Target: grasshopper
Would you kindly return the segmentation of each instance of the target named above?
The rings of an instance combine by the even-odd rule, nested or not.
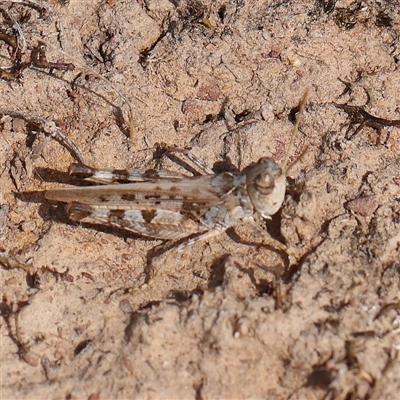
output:
[[[117,227],[150,238],[160,239],[177,244],[178,251],[198,242],[208,240],[235,225],[242,220],[250,220],[256,213],[264,219],[268,219],[279,210],[284,200],[286,188],[286,166],[289,155],[289,150],[281,169],[272,158],[264,157],[251,164],[239,172],[226,172],[215,174],[198,160],[187,150],[179,150],[191,160],[202,171],[203,175],[197,176],[188,176],[178,173],[160,170],[99,170],[80,164],[73,164],[69,171],[69,175],[100,184],[96,186],[50,189],[45,192],[45,198],[51,201],[67,203],[67,213],[70,219],[79,222]],[[307,91],[300,104],[289,148],[293,146],[294,139],[306,101]],[[289,254],[287,247],[278,242],[276,246]],[[170,146],[166,151],[175,151]]]

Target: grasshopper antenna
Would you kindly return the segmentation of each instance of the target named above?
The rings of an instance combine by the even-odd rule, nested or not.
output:
[[[299,109],[297,113],[294,126],[287,152],[284,161],[282,168],[283,172],[286,174],[290,168],[292,168],[304,155],[307,150],[307,148],[303,151],[301,155],[287,168],[287,165],[289,158],[291,152],[294,144],[295,139],[298,133],[298,127],[303,113],[308,96],[309,91],[309,87],[308,86],[301,100],[299,105]]]

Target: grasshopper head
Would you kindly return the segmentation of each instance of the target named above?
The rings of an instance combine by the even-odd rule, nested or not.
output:
[[[246,185],[249,196],[255,210],[264,218],[268,218],[279,210],[284,200],[286,188],[286,177],[281,168],[277,165],[273,159],[267,157],[263,157],[256,163],[248,167],[248,170],[246,176]]]

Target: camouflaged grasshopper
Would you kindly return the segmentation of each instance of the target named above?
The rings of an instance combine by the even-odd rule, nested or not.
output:
[[[99,170],[79,164],[72,165],[69,171],[71,175],[103,185],[86,187],[49,189],[44,195],[48,200],[67,203],[67,212],[70,219],[86,223],[113,226],[147,237],[165,240],[170,242],[181,241],[178,250],[203,240],[207,240],[234,226],[241,220],[251,219],[254,214],[258,214],[264,219],[268,219],[279,210],[284,200],[286,188],[286,168],[289,152],[281,169],[272,158],[264,157],[239,172],[225,172],[216,174],[193,157],[188,150],[179,150],[184,154],[206,175],[188,176],[170,171],[142,170]],[[289,149],[293,146],[294,138],[298,128],[299,120],[306,102],[307,91],[301,101]],[[277,242],[277,247],[287,252],[285,245]],[[175,151],[170,146],[166,151]]]

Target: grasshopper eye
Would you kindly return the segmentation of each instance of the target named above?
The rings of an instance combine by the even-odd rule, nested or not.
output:
[[[271,193],[274,189],[275,185],[275,181],[273,177],[267,171],[263,171],[259,174],[258,174],[254,181],[254,185],[256,190],[260,193],[264,195],[267,195]]]
[[[268,218],[277,212],[281,206],[284,199],[286,186],[286,176],[272,158],[265,157],[260,159],[257,163],[251,164],[246,171],[246,189],[255,211],[259,213],[264,218]]]

